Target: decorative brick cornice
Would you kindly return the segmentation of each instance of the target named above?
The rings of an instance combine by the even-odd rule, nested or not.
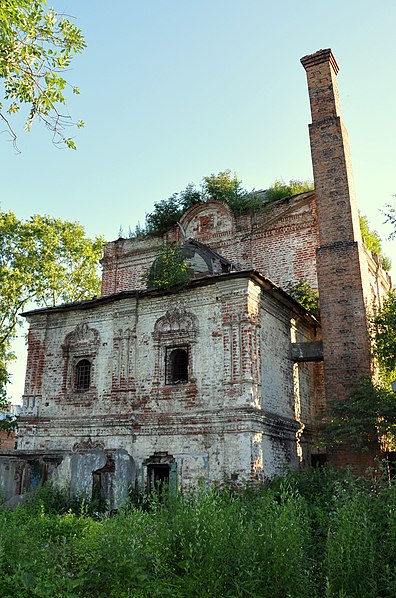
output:
[[[301,63],[307,72],[311,67],[319,64],[329,62],[336,75],[338,74],[339,68],[331,49],[322,49],[313,54],[305,56],[301,58]]]

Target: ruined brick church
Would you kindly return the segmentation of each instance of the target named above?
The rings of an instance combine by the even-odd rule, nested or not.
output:
[[[331,50],[322,50],[301,60],[307,74],[312,118],[310,134],[315,190],[276,201],[255,214],[236,215],[221,201],[196,204],[184,213],[178,225],[160,237],[121,239],[107,244],[104,249],[101,298],[25,313],[30,326],[27,373],[16,451],[0,450],[0,479],[8,499],[50,478],[73,493],[99,496],[115,507],[124,501],[131,487],[150,488],[163,481],[183,489],[195,484],[262,481],[282,472],[285,466],[296,467],[325,459],[325,449],[315,448],[315,417],[330,397],[341,400],[361,376],[371,373],[366,313],[390,288],[390,280],[378,260],[362,244],[353,186],[347,133],[341,121],[336,76],[339,69]],[[193,276],[186,288],[169,291],[145,288],[141,276],[154,262],[163,243],[180,242]],[[320,319],[309,314],[283,290],[289,283],[303,280],[320,291]],[[332,462],[364,463],[364,455],[346,453],[330,455]]]

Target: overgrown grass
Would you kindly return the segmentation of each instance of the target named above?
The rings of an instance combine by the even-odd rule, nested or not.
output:
[[[311,470],[299,473],[291,473],[265,489],[199,491],[171,497],[162,503],[154,496],[137,506],[133,504],[114,515],[89,516],[85,502],[66,511],[64,502],[47,490],[29,504],[10,511],[0,510],[0,597],[21,598],[34,596],[55,598],[92,597],[242,597],[289,598],[394,597],[396,593],[396,487],[387,481],[364,481],[347,472]]]

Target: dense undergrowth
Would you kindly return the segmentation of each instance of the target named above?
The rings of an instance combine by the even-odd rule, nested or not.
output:
[[[198,492],[176,496],[162,502],[153,497],[110,516],[90,516],[87,504],[73,505],[68,511],[62,498],[47,490],[38,495],[31,503],[12,510],[0,510],[0,596],[21,598],[34,596],[55,598],[92,597],[190,597],[347,598],[395,597],[396,593],[396,488],[385,477],[383,481],[364,481],[347,472],[310,470],[277,480],[268,488],[259,490]]]

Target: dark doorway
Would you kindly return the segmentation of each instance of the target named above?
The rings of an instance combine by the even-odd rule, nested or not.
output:
[[[111,502],[113,490],[113,480],[115,469],[115,465],[114,461],[111,457],[107,457],[106,465],[102,468],[92,472],[92,505],[99,511],[106,510]]]
[[[169,477],[170,469],[169,464],[149,464],[147,467],[148,484],[148,488],[149,492],[156,491],[161,495],[164,491],[169,485]]]
[[[327,454],[321,453],[323,454],[311,454],[311,466],[314,467],[320,467],[318,468],[324,467],[327,461]]]

